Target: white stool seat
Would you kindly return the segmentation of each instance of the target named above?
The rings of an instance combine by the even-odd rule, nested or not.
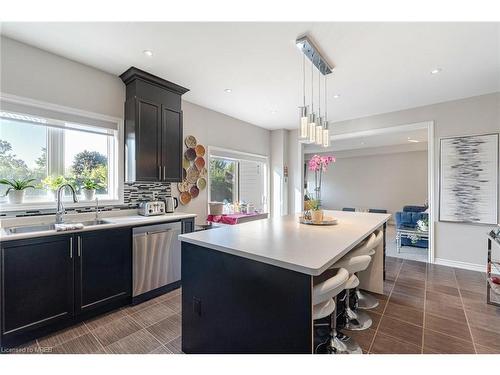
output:
[[[335,307],[336,307],[335,303],[333,299],[330,299],[326,301],[313,306],[313,320],[321,319],[330,315],[335,311]]]
[[[332,265],[331,268],[342,268],[348,271],[349,274],[353,274],[365,270],[369,265],[371,261],[371,257],[368,255],[363,255],[351,257],[349,253],[346,255],[337,262]]]
[[[344,290],[345,284],[349,278],[349,272],[345,269],[338,267],[336,268],[341,268],[337,271],[336,275],[324,281],[313,287],[313,293],[312,300],[313,306],[323,302],[330,300]]]
[[[345,286],[345,289],[353,289],[359,286],[359,282],[360,284],[358,277],[354,274],[352,274],[350,278],[348,280]]]

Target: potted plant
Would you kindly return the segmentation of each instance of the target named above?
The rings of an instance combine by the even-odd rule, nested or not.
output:
[[[86,169],[82,174],[82,184],[81,189],[85,200],[91,201],[95,199],[95,193],[97,189],[105,187],[106,185],[104,182],[105,178],[105,174],[103,172],[102,168],[97,167],[90,171]]]
[[[64,176],[60,175],[58,176],[48,176],[41,181],[41,185],[45,188],[50,191],[53,199],[55,200],[55,195],[58,188],[62,185],[68,183],[68,181]]]
[[[308,169],[315,173],[315,199],[310,201],[312,221],[317,222],[323,220],[323,212],[321,208],[321,192],[322,176],[323,172],[326,172],[328,165],[336,161],[335,157],[331,156],[324,156],[314,155],[309,161],[308,165]]]
[[[323,221],[323,210],[321,209],[321,205],[319,200],[309,200],[309,207],[311,211],[311,220],[316,223],[319,223]]]
[[[35,188],[35,186],[31,184],[36,179],[10,179],[12,180],[6,179],[0,179],[0,184],[11,186],[6,190],[5,196],[8,196],[10,204],[19,204],[23,203],[25,193],[25,189],[30,188]]]

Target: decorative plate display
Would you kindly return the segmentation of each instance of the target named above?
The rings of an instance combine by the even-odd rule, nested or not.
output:
[[[178,183],[177,187],[180,193],[179,200],[182,205],[186,205],[193,199],[199,196],[201,190],[205,189],[207,185],[207,176],[208,172],[206,166],[206,162],[204,158],[206,151],[205,147],[201,144],[197,144],[197,139],[191,135],[185,137],[184,142],[187,148],[184,152],[184,156],[182,162],[183,171],[182,172],[182,182]]]
[[[192,148],[188,148],[184,153],[185,158],[190,162],[196,159],[196,153],[194,149]]]
[[[181,204],[186,205],[191,201],[191,196],[189,192],[182,192],[180,195],[180,200]]]
[[[195,165],[199,171],[205,167],[205,161],[203,157],[197,157],[195,160]]]
[[[304,218],[302,215],[299,219],[300,223],[304,224],[313,225],[334,225],[338,224],[338,219],[336,219],[332,217],[327,217],[325,216],[322,221],[316,221],[305,219]]]
[[[189,186],[190,186],[188,182],[187,181],[183,181],[183,182],[177,184],[177,187],[180,193],[189,191]]]
[[[194,184],[195,184],[199,176],[199,172],[197,168],[193,165],[187,171],[187,175],[186,179],[189,183]]]
[[[199,157],[203,157],[205,154],[205,147],[203,145],[199,144],[195,147],[196,156],[197,155]]]
[[[191,135],[187,135],[185,139],[185,143],[186,147],[191,148],[192,148],[196,147],[197,143],[197,141],[195,137]]]
[[[199,177],[201,178],[198,178],[196,185],[197,186],[199,190],[203,190],[206,186],[206,182],[207,183],[205,178],[203,177]]]
[[[199,190],[197,186],[193,186],[191,187],[189,192],[192,198],[196,198],[199,194]]]

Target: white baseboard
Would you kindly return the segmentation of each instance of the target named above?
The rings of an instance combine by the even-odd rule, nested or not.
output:
[[[435,264],[452,267],[464,269],[481,272],[486,272],[486,265],[475,264],[466,262],[455,261],[446,259],[439,258],[435,258],[434,261]]]

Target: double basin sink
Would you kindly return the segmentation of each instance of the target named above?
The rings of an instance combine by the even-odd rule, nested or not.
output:
[[[8,234],[16,234],[37,232],[41,232],[46,231],[55,230],[55,224],[38,224],[38,225],[16,226],[18,227],[5,228],[5,232]],[[105,224],[111,224],[111,221],[104,220],[98,219],[100,220],[93,220],[73,222],[68,222],[68,224],[76,223],[80,223],[85,227],[89,226],[93,226]]]

